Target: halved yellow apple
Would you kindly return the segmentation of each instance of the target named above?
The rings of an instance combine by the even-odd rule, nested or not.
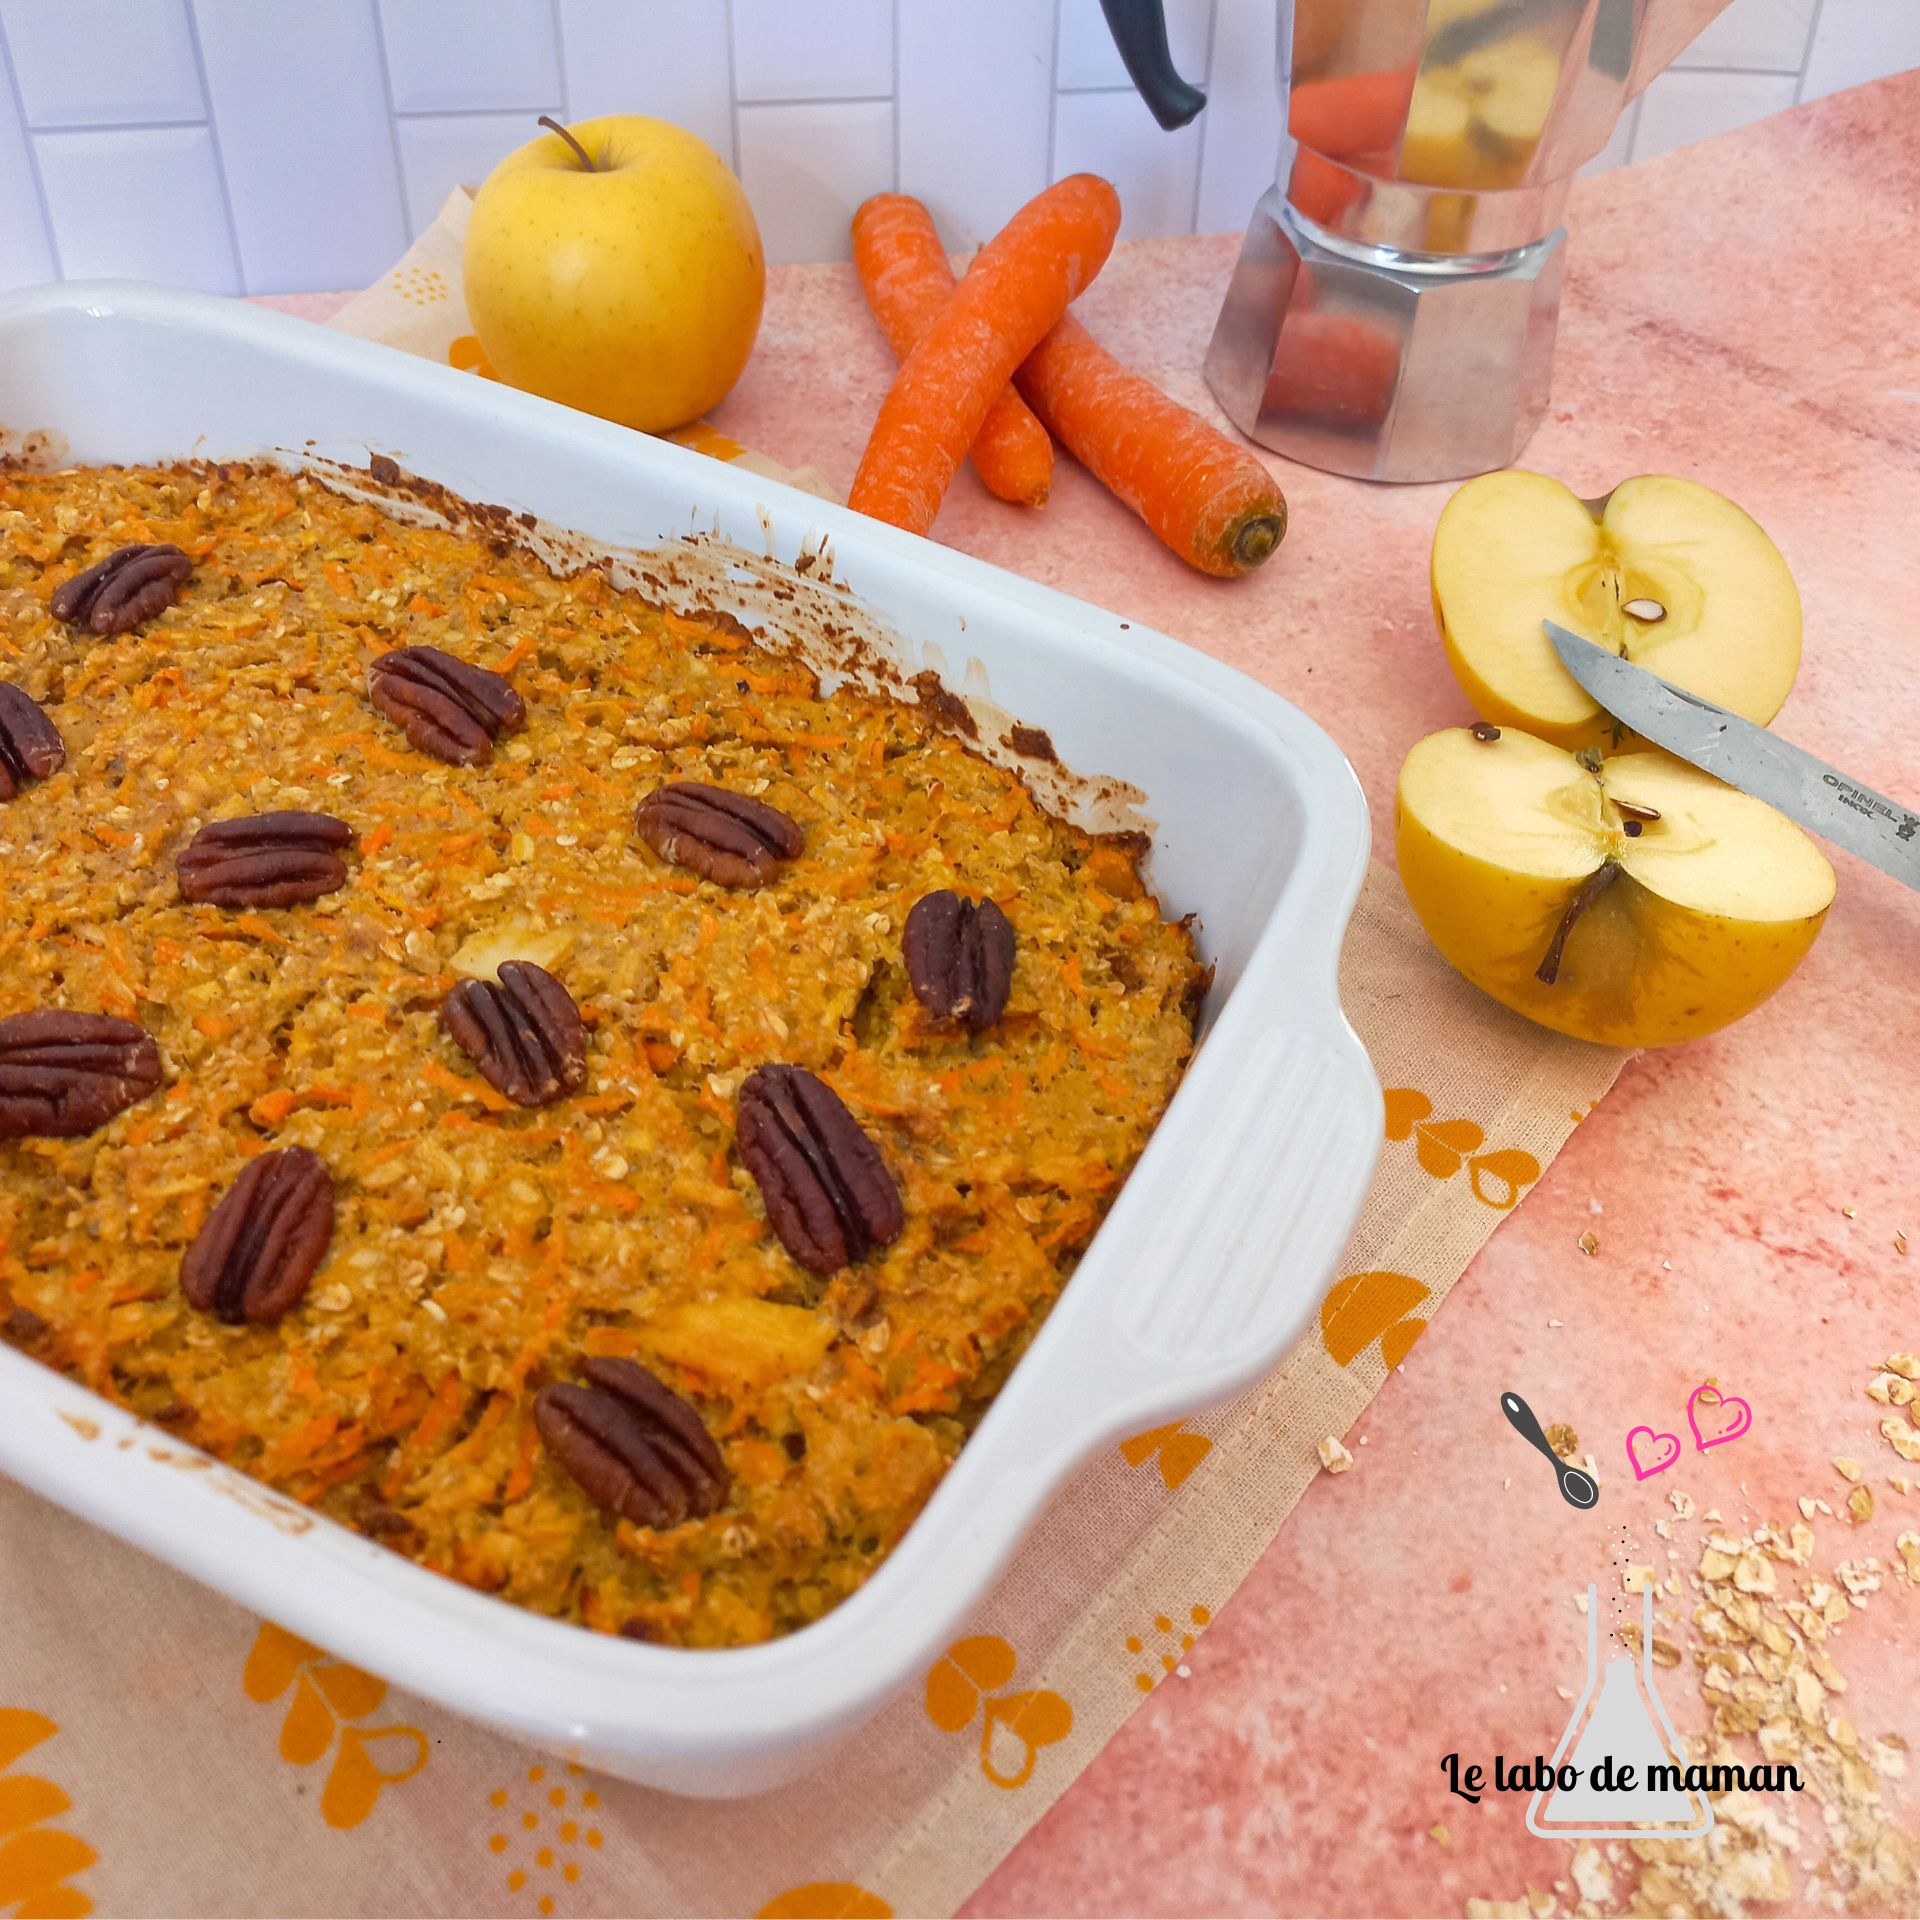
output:
[[[1428,185],[1494,191],[1520,185],[1533,156],[1560,88],[1561,66],[1557,50],[1538,38],[1521,35],[1478,49],[1450,65],[1424,68],[1415,81],[1399,157],[1400,177]]]
[[[1548,617],[1665,678],[1763,725],[1780,710],[1797,674],[1801,648],[1801,602],[1784,559],[1760,526],[1731,500],[1695,482],[1667,475],[1626,480],[1595,508],[1550,476],[1511,469],[1470,480],[1453,494],[1436,527],[1431,560],[1432,597],[1451,667],[1481,717],[1569,748],[1614,741],[1614,723],[1563,669],[1542,628]]]
[[[1494,998],[1536,1022],[1577,1038],[1627,1047],[1666,1044],[1709,1033],[1750,1011],[1779,987],[1813,944],[1835,892],[1833,870],[1808,836],[1773,809],[1656,749],[1619,755],[1592,771],[1587,760],[1518,730],[1482,725],[1434,733],[1413,747],[1401,771],[1395,806],[1400,874],[1417,916],[1449,964]]]

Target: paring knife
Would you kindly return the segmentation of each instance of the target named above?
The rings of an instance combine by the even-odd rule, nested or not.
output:
[[[1873,790],[1771,732],[1703,698],[1680,689],[1622,657],[1549,620],[1542,623],[1558,657],[1579,684],[1604,709],[1636,733],[1722,781],[1770,805],[1813,832],[1863,858],[1916,891],[1920,891],[1920,812]]]

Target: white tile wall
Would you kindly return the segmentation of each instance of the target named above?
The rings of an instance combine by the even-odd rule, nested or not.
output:
[[[378,0],[392,108],[398,115],[519,109],[548,113],[562,103],[558,52],[551,0]]]
[[[873,99],[892,96],[894,68],[894,0],[732,0],[735,97],[742,102]]]
[[[50,6],[43,0],[6,0],[0,7],[25,113],[36,129],[128,122],[194,122],[204,118],[203,100],[184,0],[65,0]]]
[[[0,285],[111,271],[259,292],[361,286],[389,265],[455,182],[476,180],[548,110],[574,118],[650,111],[692,127],[741,171],[774,260],[845,257],[847,215],[867,194],[897,186],[927,199],[953,246],[971,247],[1047,179],[1087,166],[1116,179],[1132,235],[1235,229],[1273,174],[1281,123],[1273,88],[1275,0],[1167,0],[1170,43],[1181,70],[1211,94],[1207,113],[1181,133],[1162,134],[1130,92],[1096,0],[0,0]],[[1641,159],[1812,96],[1920,63],[1920,0],[1736,0],[1629,113],[1599,165]]]
[[[738,170],[773,258],[819,260],[846,257],[851,213],[869,194],[891,188],[894,175],[894,108],[892,101],[745,104],[738,109]]]

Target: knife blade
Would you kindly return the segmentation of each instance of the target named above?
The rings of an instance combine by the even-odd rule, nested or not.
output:
[[[1889,798],[1773,733],[1705,699],[1674,686],[1624,658],[1547,619],[1543,624],[1558,658],[1584,690],[1610,714],[1642,736],[1716,778],[1776,808],[1811,831],[1860,857],[1920,892],[1920,811]]]

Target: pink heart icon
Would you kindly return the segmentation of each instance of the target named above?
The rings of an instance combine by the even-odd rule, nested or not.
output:
[[[1688,1418],[1698,1451],[1723,1444],[1743,1436],[1752,1426],[1752,1413],[1749,1403],[1737,1396],[1724,1396],[1708,1382],[1695,1389],[1688,1402]],[[1724,1429],[1709,1436],[1704,1434],[1695,1412],[1696,1406],[1720,1410]]]
[[[1657,1431],[1648,1426],[1642,1425],[1633,1429],[1627,1437],[1626,1448],[1637,1480],[1643,1480],[1666,1469],[1675,1463],[1682,1450],[1677,1435]],[[1654,1456],[1643,1467],[1635,1446],[1636,1440],[1643,1435],[1652,1443]]]

